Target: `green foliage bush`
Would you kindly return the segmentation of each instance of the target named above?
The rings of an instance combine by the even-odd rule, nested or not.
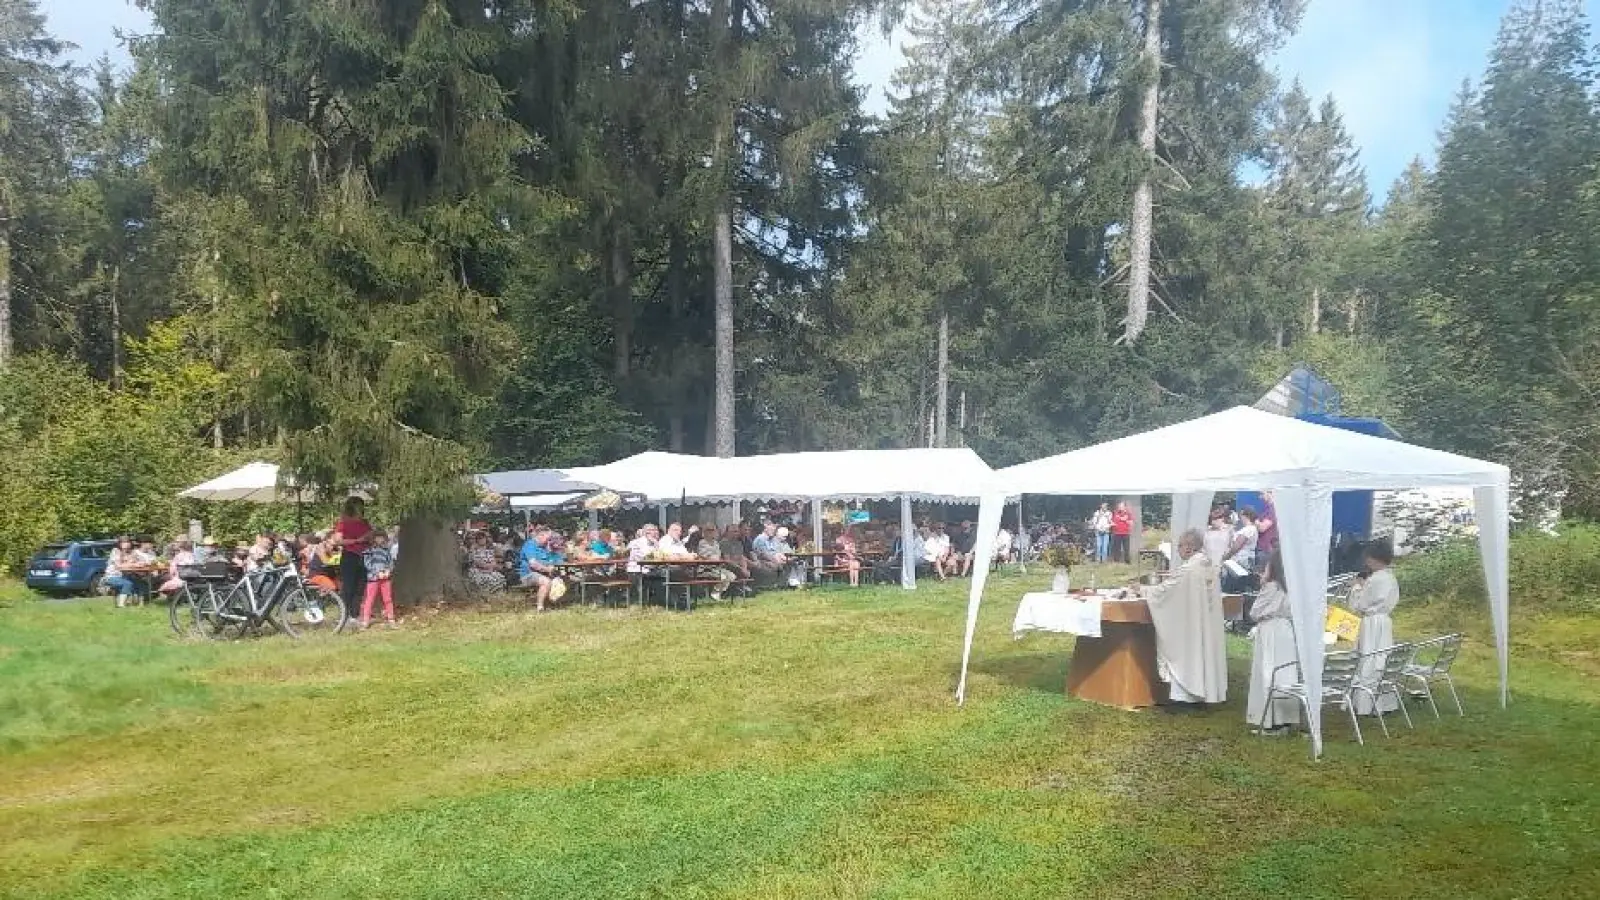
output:
[[[177,497],[179,490],[240,464],[238,454],[214,452],[201,438],[191,391],[182,385],[181,372],[163,355],[137,352],[151,348],[134,344],[127,389],[116,393],[81,366],[44,352],[16,357],[0,375],[0,571],[16,571],[40,545],[49,541],[133,533],[176,534],[196,511]],[[245,511],[240,518],[248,522],[255,511]]]
[[[1514,605],[1549,605],[1600,611],[1600,524],[1566,524],[1553,534],[1535,530],[1519,531],[1513,535],[1510,547],[1510,592]],[[1405,560],[1396,570],[1404,594],[1412,597],[1482,602],[1486,595],[1479,551],[1475,541],[1459,541]]]

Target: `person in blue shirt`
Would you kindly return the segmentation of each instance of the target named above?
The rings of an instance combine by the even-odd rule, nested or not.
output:
[[[521,584],[535,591],[536,610],[543,612],[556,576],[555,567],[564,561],[562,555],[550,548],[551,530],[539,525],[523,544],[519,559],[518,570]]]

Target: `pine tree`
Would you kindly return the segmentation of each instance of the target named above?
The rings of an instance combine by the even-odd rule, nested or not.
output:
[[[63,44],[48,34],[35,0],[0,0],[0,368],[7,364],[19,340],[48,335],[56,318],[68,313],[52,300],[63,292],[64,285],[51,279],[60,274],[59,260],[54,259],[62,227],[58,207],[66,192],[74,146],[85,121],[84,102],[75,82],[76,70],[62,59]]]
[[[1600,155],[1600,122],[1593,102],[1595,60],[1581,6],[1567,0],[1518,3],[1504,19],[1480,93],[1459,101],[1447,130],[1427,202],[1429,214],[1422,240],[1423,292],[1415,300],[1416,319],[1428,328],[1415,345],[1435,362],[1433,377],[1445,410],[1429,419],[1430,433],[1447,445],[1508,460],[1525,487],[1558,495],[1570,489],[1573,509],[1596,509],[1592,402],[1600,388],[1600,320],[1592,312],[1598,275],[1593,186]]]
[[[1279,101],[1266,148],[1267,179],[1262,196],[1264,233],[1276,246],[1268,266],[1273,272],[1268,288],[1280,294],[1268,307],[1275,321],[1269,323],[1280,348],[1285,344],[1281,335],[1291,324],[1302,324],[1301,333],[1316,334],[1321,328],[1324,312],[1333,307],[1336,292],[1345,305],[1356,302],[1353,290],[1340,290],[1341,255],[1353,249],[1363,226],[1369,201],[1365,180],[1353,143],[1330,96],[1315,110],[1297,80]]]
[[[270,425],[285,431],[290,472],[332,493],[376,483],[382,508],[403,523],[407,542],[396,584],[407,601],[460,589],[454,542],[445,525],[469,506],[470,424],[498,382],[510,338],[496,301],[512,277],[521,233],[539,229],[540,202],[517,176],[516,162],[538,147],[533,137],[509,118],[506,91],[493,74],[494,62],[531,24],[519,3],[486,4],[469,0],[394,0],[361,10],[305,1],[279,15],[198,0],[158,0],[151,5],[161,33],[154,51],[173,99],[163,151],[172,186],[198,208],[210,208],[225,296],[220,312],[251,389],[251,399]]]

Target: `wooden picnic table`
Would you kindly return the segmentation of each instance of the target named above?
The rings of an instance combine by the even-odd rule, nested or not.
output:
[[[823,574],[829,574],[829,567],[826,560],[833,559],[832,574],[838,574],[844,570],[837,562],[837,558],[844,556],[844,550],[835,550],[798,552],[790,555],[792,559],[807,559],[815,561],[815,565],[811,566],[812,580],[820,583]],[[863,572],[870,572],[873,562],[888,554],[880,550],[863,550],[858,548],[855,554]]]
[[[696,586],[709,586],[719,582],[713,579],[693,577],[693,569],[726,569],[721,560],[682,557],[678,558],[654,559],[647,558],[639,562],[645,570],[640,581],[641,604],[644,604],[644,580],[659,575],[664,590],[664,601],[670,606],[673,587],[684,588],[686,610],[693,611],[692,588]],[[690,570],[690,576],[674,579],[674,573],[682,573],[686,570]]]
[[[159,584],[164,581],[167,571],[167,566],[151,563],[130,563],[119,567],[120,573],[142,587],[142,599],[147,601],[153,598]]]
[[[610,588],[619,586],[619,582],[624,582],[631,586],[631,579],[621,578],[610,578],[597,581],[593,576],[607,574],[607,570],[615,571],[619,566],[626,566],[627,562],[626,556],[607,559],[594,559],[566,560],[552,566],[557,573],[566,572],[572,575],[579,588],[579,602],[586,602],[586,588],[592,584]]]

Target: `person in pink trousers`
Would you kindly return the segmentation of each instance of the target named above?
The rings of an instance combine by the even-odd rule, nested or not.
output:
[[[392,592],[392,572],[394,563],[387,535],[381,531],[376,531],[371,534],[368,548],[363,555],[363,563],[368,578],[360,613],[360,626],[364,629],[369,627],[371,614],[375,599],[381,597],[387,627],[394,628],[396,623]]]

